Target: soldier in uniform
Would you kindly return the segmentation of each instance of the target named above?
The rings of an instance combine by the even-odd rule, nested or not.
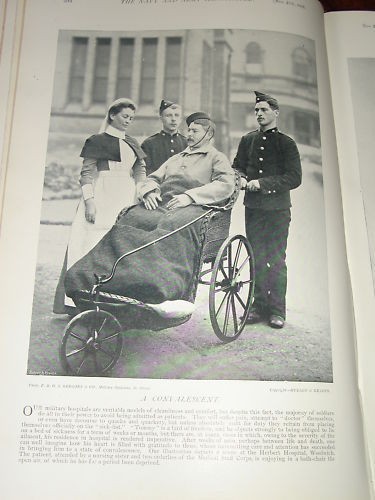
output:
[[[159,109],[159,113],[163,126],[161,131],[147,138],[142,144],[142,148],[147,155],[146,162],[146,172],[147,176],[156,170],[170,157],[184,150],[187,146],[187,140],[178,130],[182,117],[181,107],[172,101],[162,100]]]
[[[246,234],[253,248],[255,260],[255,293],[254,302],[248,318],[248,324],[266,320],[272,328],[283,328],[285,320],[286,310],[287,269],[285,259],[291,212],[290,190],[296,188],[301,184],[302,174],[300,156],[295,141],[290,137],[280,132],[277,127],[277,120],[279,113],[279,106],[276,99],[266,94],[256,92],[255,114],[260,128],[250,132],[241,138],[233,166],[241,175],[242,189],[246,190],[244,199]]]

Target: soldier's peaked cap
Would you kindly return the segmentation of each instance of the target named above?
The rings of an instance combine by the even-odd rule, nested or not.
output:
[[[263,101],[267,102],[270,104],[272,104],[278,106],[278,102],[277,99],[268,94],[263,93],[258,91],[254,91],[256,98],[256,103]]]
[[[177,103],[175,103],[175,102],[162,99],[160,104],[159,111],[160,116],[164,110]]]
[[[186,122],[189,127],[191,123],[192,123],[199,119],[202,119],[211,120],[210,116],[206,113],[201,111],[198,112],[196,112],[190,115],[186,118]]]

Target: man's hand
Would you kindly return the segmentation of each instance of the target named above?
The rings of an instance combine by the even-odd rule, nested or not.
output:
[[[185,207],[193,203],[193,200],[189,195],[185,194],[179,194],[181,195],[176,195],[172,197],[170,201],[167,203],[166,208],[170,210],[174,210],[173,209]]]
[[[249,191],[256,191],[260,190],[260,185],[259,180],[254,179],[256,180],[251,180],[247,182],[247,184],[246,189]]]
[[[146,209],[149,210],[154,210],[154,209],[158,208],[159,204],[162,200],[160,194],[154,191],[151,191],[144,196],[143,201]]]
[[[93,224],[95,223],[96,213],[96,208],[94,200],[94,198],[90,198],[86,200],[85,201],[85,217],[87,221],[88,222]]]

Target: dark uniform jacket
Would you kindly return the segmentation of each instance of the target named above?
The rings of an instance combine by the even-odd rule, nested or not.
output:
[[[252,209],[275,210],[286,209],[291,206],[290,191],[301,184],[302,176],[300,157],[295,141],[290,137],[282,133],[275,127],[265,132],[258,130],[250,132],[241,138],[236,156],[232,165],[247,181],[258,179],[260,184],[260,191],[246,191],[244,202],[245,206]]]
[[[147,156],[145,160],[146,162],[146,173],[149,175],[156,170],[168,159],[172,156],[184,150],[187,146],[186,138],[178,132],[172,136],[162,130],[146,139],[142,144],[142,148]]]

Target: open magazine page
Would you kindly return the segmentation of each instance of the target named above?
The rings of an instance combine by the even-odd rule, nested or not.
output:
[[[375,375],[372,357],[375,346],[372,321],[374,308],[375,264],[375,247],[374,204],[375,182],[373,163],[374,141],[375,128],[373,118],[375,107],[374,85],[375,81],[375,13],[371,12],[328,14],[326,18],[326,28],[331,80],[339,158],[348,258],[353,294],[355,312],[359,384],[366,428],[366,433],[373,473],[374,471],[375,433],[374,425],[375,409],[374,391]]]
[[[318,1],[107,1],[79,0],[63,1],[31,0],[26,3],[5,197],[1,243],[2,366],[2,497],[7,498],[170,498],[256,498],[367,499],[369,494],[353,348],[353,322],[324,36],[323,15]],[[233,163],[242,136],[257,128],[254,90],[276,97],[280,111],[272,109],[279,128],[269,129],[269,135],[257,132],[259,176],[275,136],[276,163],[288,168],[281,140],[297,146],[302,165],[302,185],[293,184],[291,221],[287,248],[288,282],[285,328],[272,328],[265,316],[258,324],[248,324],[236,335],[252,295],[253,275],[251,252],[244,241],[245,225],[242,193],[233,209],[229,233],[213,261],[196,259],[204,230],[178,233],[132,256],[131,266],[122,261],[126,276],[112,282],[120,289],[100,297],[118,305],[93,307],[72,317],[52,311],[65,254],[69,260],[75,228],[82,237],[82,223],[93,217],[93,211],[83,212],[79,182],[82,164],[81,151],[88,137],[99,133],[109,105],[118,98],[130,98],[139,105],[124,118],[134,117],[128,133],[140,143],[162,130],[158,115],[162,100],[180,103],[185,118],[196,112],[208,113],[216,124],[215,153],[226,170],[223,152]],[[96,246],[74,264],[67,263],[66,292],[76,298],[67,288],[71,272],[94,255],[88,274],[109,272],[118,247],[126,249],[131,237],[142,246],[144,229],[135,233],[127,220],[143,206],[130,209]],[[187,275],[194,285],[198,274],[210,286],[200,285],[194,297],[178,296],[196,307],[188,322],[177,325],[149,308],[160,304],[160,286],[184,286],[190,255],[202,268]],[[123,175],[115,156],[100,157],[86,156],[81,181],[96,160],[96,186],[114,173]],[[142,274],[138,292],[152,298],[123,303],[130,275]],[[271,256],[257,274],[259,283],[274,265]],[[281,219],[290,209],[274,205],[270,212]],[[119,237],[107,251],[103,247],[118,230]],[[142,154],[133,141],[125,154]],[[179,128],[183,137],[188,131],[184,121]],[[264,192],[271,201],[277,188]],[[202,129],[189,128],[189,139]],[[106,115],[116,124],[117,111]],[[276,242],[277,230],[268,239]]]

